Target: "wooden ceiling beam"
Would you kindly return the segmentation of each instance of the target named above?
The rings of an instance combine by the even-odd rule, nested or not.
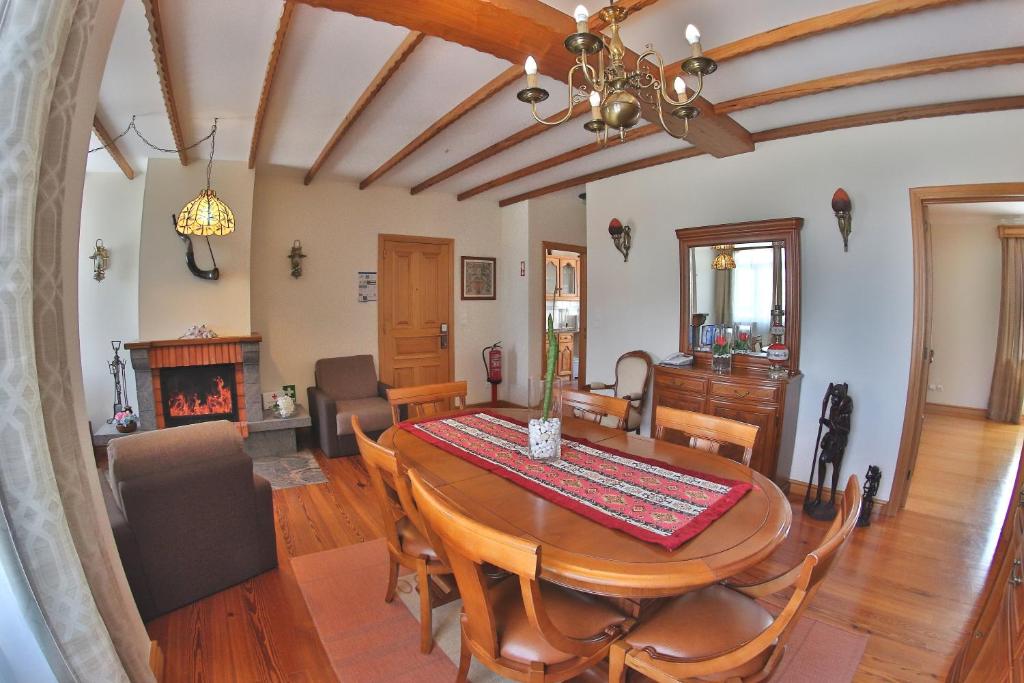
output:
[[[189,162],[184,135],[179,116],[168,66],[164,34],[161,19],[160,0],[142,0],[148,23],[148,28],[162,94],[171,130],[172,136],[181,164],[187,166]]]
[[[511,66],[472,94],[435,122],[378,168],[360,183],[360,189],[364,189],[388,172],[436,136],[497,93],[509,86],[521,77],[522,69],[518,66]]]
[[[970,0],[876,0],[862,4],[838,10],[795,22],[709,49],[704,53],[720,63],[791,42],[826,33],[870,22],[965,2]],[[676,71],[681,68],[682,60],[667,66],[666,70]]]
[[[507,0],[484,2],[476,0],[339,0],[298,0],[311,5],[349,13],[415,30],[472,48],[518,64],[529,54],[538,62],[538,72],[563,82],[575,62],[575,56],[563,47],[564,38],[573,28],[572,18],[539,0]],[[753,150],[753,145],[748,131],[728,117],[715,115],[713,106],[701,97],[694,104],[705,114],[691,122],[689,139],[694,145],[706,149],[716,156],[727,156]],[[649,122],[657,122],[657,115],[652,106],[644,105],[642,114]],[[625,58],[627,63],[635,62],[637,55],[627,49]]]
[[[515,64],[475,92],[432,125],[359,184],[363,190],[392,169],[438,134],[474,109],[523,77],[523,67]],[[627,0],[619,4],[631,13],[652,5],[658,0]],[[601,31],[608,25],[598,15],[590,18],[591,31]],[[433,184],[428,181],[413,188],[411,194],[416,194]]]
[[[411,31],[406,37],[375,76],[339,125],[308,171],[304,178],[304,184],[309,185],[320,170],[330,155],[354,123],[366,110],[374,99],[399,68],[426,36],[422,33],[417,31]]]
[[[288,0],[286,0],[283,6],[279,24],[268,60],[261,93],[256,113],[248,161],[248,169],[254,169],[263,127],[264,119],[285,37],[289,28],[294,10],[294,4]]]
[[[1024,47],[1007,48],[967,53],[914,61],[845,73],[781,87],[719,103],[715,110],[725,113],[733,112],[840,89],[881,82],[956,71],[993,67],[1024,62]]]
[[[1011,96],[900,108],[833,118],[781,127],[754,133],[753,138],[758,143],[850,128],[908,120],[1009,110],[1024,109],[1024,96]],[[704,155],[702,151],[692,147],[622,164],[540,188],[499,201],[499,206],[503,207],[548,194],[603,179],[681,159]]]
[[[100,120],[98,116],[94,116],[93,130],[97,138],[124,174],[128,180],[132,180],[135,176],[134,170]]]
[[[561,154],[514,171],[465,191],[457,195],[457,199],[461,201],[506,184],[592,154],[628,143],[663,132],[659,124],[648,124],[630,131],[624,139],[609,136],[607,145],[601,146],[592,142]]]

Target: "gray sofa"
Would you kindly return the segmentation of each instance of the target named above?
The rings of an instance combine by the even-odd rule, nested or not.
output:
[[[358,450],[351,424],[351,416],[358,416],[364,432],[370,437],[375,439],[392,424],[391,410],[386,397],[387,385],[378,382],[372,355],[355,356],[320,359],[315,364],[315,386],[308,388],[308,397],[313,429],[322,450],[327,457],[334,457],[357,454]]]
[[[223,420],[129,435],[112,440],[108,447],[108,470],[99,478],[116,543],[134,598],[144,620],[149,620],[277,566],[273,505],[270,483],[254,473],[252,459],[244,453],[237,425]]]

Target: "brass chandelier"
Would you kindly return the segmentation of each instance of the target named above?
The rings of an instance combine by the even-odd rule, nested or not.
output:
[[[534,119],[544,125],[556,126],[572,118],[573,105],[588,98],[591,105],[591,119],[584,124],[584,128],[597,134],[599,144],[607,143],[609,128],[617,130],[620,138],[639,121],[644,104],[656,108],[661,127],[674,138],[685,139],[689,132],[689,121],[699,115],[699,109],[692,104],[701,95],[704,77],[717,70],[717,63],[702,54],[699,31],[692,24],[687,26],[685,36],[691,47],[691,56],[682,62],[681,70],[672,83],[673,97],[667,86],[664,61],[660,53],[650,46],[638,56],[632,70],[627,69],[624,59],[626,51],[619,34],[620,26],[628,15],[628,9],[616,6],[613,1],[599,13],[610,35],[606,40],[588,29],[589,12],[580,4],[574,12],[577,30],[564,40],[565,48],[577,56],[567,75],[569,105],[564,115],[555,120],[546,120],[537,114],[537,104],[549,98],[549,92],[540,86],[536,62],[531,55],[526,61],[527,87],[517,94],[518,99],[530,105]],[[666,109],[668,115],[683,122],[683,133],[677,134],[666,122]],[[698,87],[690,92],[682,75],[696,78]],[[597,54],[597,68],[588,62],[588,57]],[[579,72],[583,81],[574,86],[573,79]]]

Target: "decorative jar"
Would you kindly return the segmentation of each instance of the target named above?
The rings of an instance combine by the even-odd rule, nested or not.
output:
[[[555,380],[546,417],[544,411],[545,382],[541,378],[529,378],[529,388],[528,455],[531,459],[540,461],[555,460],[560,457],[561,423],[561,383]]]
[[[733,348],[733,329],[729,326],[716,329],[712,345],[712,367],[715,372],[722,373],[727,373],[731,371]]]
[[[788,369],[785,364],[789,357],[789,349],[781,342],[776,342],[767,347],[767,357],[769,361],[769,376],[773,379],[780,379],[788,376]]]

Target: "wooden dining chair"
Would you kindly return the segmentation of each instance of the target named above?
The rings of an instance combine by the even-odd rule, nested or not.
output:
[[[562,413],[568,415],[613,427],[617,429],[626,429],[630,408],[630,400],[590,392],[569,390],[562,390],[561,395]]]
[[[594,597],[539,580],[540,546],[530,540],[499,531],[468,517],[421,479],[414,469],[409,474],[415,500],[428,526],[442,540],[463,601],[461,620],[462,645],[457,682],[465,682],[473,656],[499,675],[515,680],[535,683],[564,681],[579,674],[606,657],[610,645],[633,625],[634,621],[610,604]],[[515,575],[498,582],[488,582],[486,566],[493,566]]]
[[[391,407],[393,420],[396,424],[401,421],[400,413],[403,406],[407,409],[407,419],[422,417],[445,412],[453,409],[453,402],[458,409],[466,408],[467,382],[462,380],[453,382],[388,389],[387,394],[388,401]]]
[[[664,439],[666,430],[679,432],[688,438],[690,447],[715,453],[719,453],[722,444],[730,444],[744,448],[741,460],[744,465],[750,465],[753,450],[759,430],[758,426],[706,414],[683,410],[658,406],[656,410],[654,438]]]
[[[854,528],[860,511],[860,487],[856,476],[851,476],[846,486],[841,509],[821,544],[805,558],[801,564],[778,577],[755,584],[717,584],[674,598],[649,619],[612,646],[609,661],[609,683],[624,683],[627,667],[661,683],[680,681],[727,681],[731,683],[752,683],[765,680],[772,675],[783,656],[792,631],[832,567]],[[756,600],[792,587],[796,589],[778,616],[774,617]]]
[[[433,648],[432,625],[432,595],[436,590],[431,576],[451,574],[443,553],[439,552],[429,540],[423,521],[412,497],[406,472],[399,464],[394,452],[381,446],[367,436],[360,427],[358,416],[352,416],[351,420],[358,447],[368,473],[382,519],[389,552],[389,573],[385,601],[390,603],[395,597],[399,565],[415,570],[420,604],[421,651],[428,654]]]

